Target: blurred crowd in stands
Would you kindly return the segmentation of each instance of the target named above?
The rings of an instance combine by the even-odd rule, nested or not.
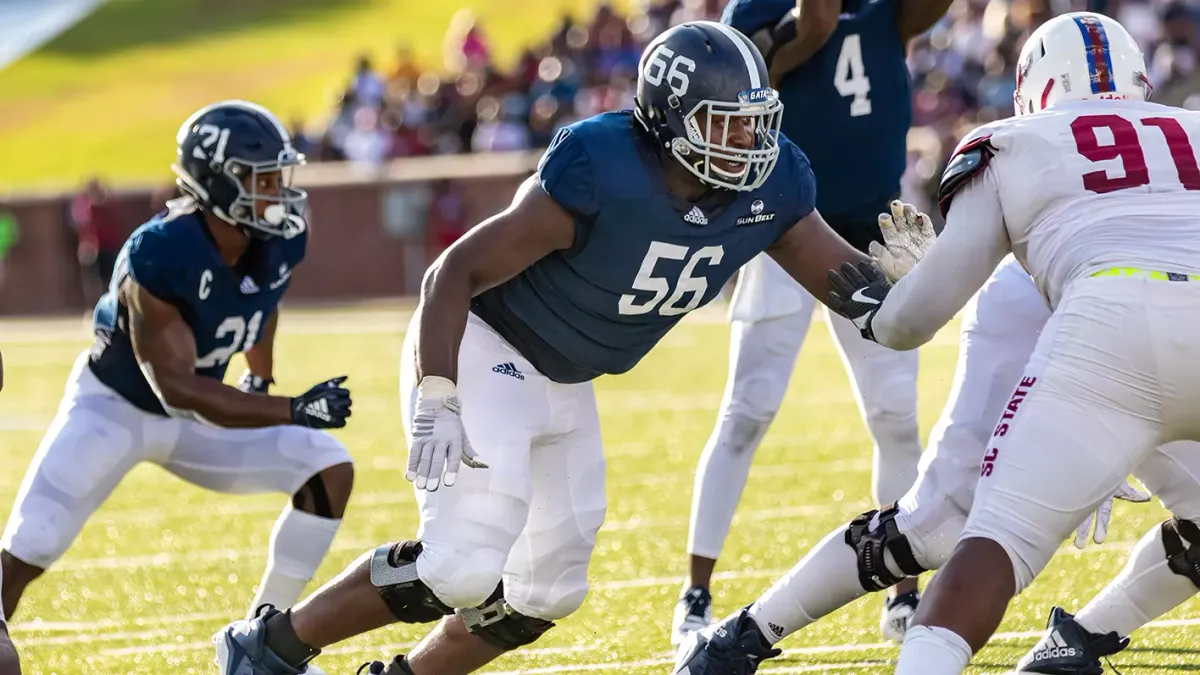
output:
[[[644,0],[644,5],[628,17],[603,4],[594,15],[582,20],[565,17],[547,40],[525,51],[514,70],[503,70],[494,66],[486,30],[467,9],[457,13],[446,35],[443,67],[424,71],[403,46],[389,64],[378,64],[363,56],[327,120],[317,125],[293,124],[300,145],[312,161],[343,160],[371,164],[408,156],[518,150],[544,147],[559,127],[602,111],[631,106],[638,59],[643,46],[666,27],[687,20],[719,17],[724,0]],[[1197,40],[1197,8],[1188,2],[1155,0],[956,0],[945,18],[932,31],[910,44],[909,62],[913,78],[915,116],[910,138],[910,167],[905,186],[906,197],[925,206],[946,156],[961,135],[977,124],[1010,115],[1016,58],[1026,36],[1043,21],[1059,13],[1087,9],[1112,15],[1133,32],[1147,54],[1157,101],[1200,109],[1200,47]]]
[[[631,107],[637,63],[644,44],[667,27],[688,20],[718,18],[726,0],[644,0],[644,7],[627,17],[605,4],[584,21],[565,16],[547,40],[525,51],[513,71],[495,67],[486,30],[467,9],[456,14],[445,39],[444,64],[438,69],[423,70],[402,46],[390,63],[380,64],[361,57],[328,119],[292,123],[297,143],[311,161],[345,160],[370,165],[397,158],[438,154],[524,150],[546,146],[558,128],[602,111]],[[976,125],[1011,115],[1015,62],[1025,38],[1041,23],[1057,14],[1085,9],[1102,12],[1120,20],[1140,42],[1146,55],[1157,102],[1200,110],[1200,48],[1197,32],[1200,1],[1160,0],[955,0],[945,18],[933,29],[910,44],[909,63],[913,79],[915,121],[909,135],[909,160],[902,197],[928,212],[947,155],[961,137]],[[89,296],[97,297],[107,282],[119,243],[103,186],[93,183],[77,196],[70,209]],[[434,241],[447,246],[471,225],[465,219],[461,184],[441,180],[434,189],[428,227]]]

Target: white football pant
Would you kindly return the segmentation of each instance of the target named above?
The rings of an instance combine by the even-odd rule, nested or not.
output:
[[[352,461],[344,445],[327,433],[290,425],[251,429],[224,429],[192,420],[154,415],[137,408],[103,384],[89,368],[87,351],[78,358],[67,382],[61,404],[26,473],[0,543],[0,547],[26,563],[46,570],[64,554],[86,521],[134,466],[143,461],[156,464],[188,482],[219,492],[237,494],[277,492],[292,496],[313,476],[330,467]]]
[[[1092,277],[1071,282],[1044,328],[1029,360],[987,443],[978,488],[962,538],[987,537],[999,543],[1012,558],[1019,593],[1045,567],[1064,538],[1132,473],[1141,480],[1179,519],[1200,519],[1200,445],[1192,442],[1200,439],[1200,342],[1193,337],[1200,325],[1200,283],[1116,277]]]
[[[731,306],[731,336],[729,373],[717,423],[703,451],[695,478],[688,547],[689,554],[718,559],[749,473],[755,451],[781,405],[800,350],[804,342],[816,301],[767,254],[761,254],[742,268]],[[852,322],[825,310],[825,318],[851,377],[851,385],[861,413],[874,442],[873,497],[877,503],[889,503],[900,498],[913,483],[921,451],[917,414],[918,352],[896,352],[864,339]]]
[[[503,579],[505,601],[515,610],[529,617],[555,621],[579,609],[588,591],[587,567],[606,511],[605,466],[597,408],[592,383],[560,384],[547,379],[483,321],[471,314],[460,346],[457,387],[466,434],[488,469],[461,468],[456,484],[433,492],[417,491],[421,520],[417,537],[424,547],[416,562],[419,578],[447,606],[467,609],[484,603]],[[411,447],[411,426],[416,398],[415,351],[416,323],[408,329],[402,357],[400,390],[406,439]]]

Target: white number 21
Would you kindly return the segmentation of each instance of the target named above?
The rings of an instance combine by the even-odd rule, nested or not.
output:
[[[709,286],[705,276],[693,276],[697,266],[702,259],[708,259],[708,265],[718,265],[723,257],[723,246],[708,246],[698,249],[688,258],[688,247],[655,241],[650,246],[632,285],[633,290],[654,292],[654,296],[638,305],[635,294],[623,294],[619,301],[619,313],[623,315],[639,315],[649,313],[657,307],[659,315],[672,316],[686,313],[698,308]],[[667,278],[653,276],[658,259],[687,260],[671,292],[671,285]],[[686,293],[692,293],[686,305],[679,305]],[[663,298],[671,293],[664,304]]]
[[[851,117],[870,115],[872,111],[871,101],[868,97],[870,90],[870,81],[866,74],[861,47],[860,34],[850,34],[845,37],[835,66],[834,85],[841,96],[854,96],[850,110]]]
[[[263,313],[260,309],[253,314],[248,324],[242,316],[229,316],[218,327],[215,334],[216,339],[223,339],[232,334],[233,339],[228,345],[214,349],[206,355],[196,360],[195,368],[209,368],[224,365],[239,351],[248,350],[256,343],[262,320]]]

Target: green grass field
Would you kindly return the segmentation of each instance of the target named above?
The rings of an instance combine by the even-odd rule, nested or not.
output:
[[[353,60],[361,51],[373,54],[380,69],[391,69],[397,44],[407,43],[426,65],[441,67],[441,43],[454,12],[463,7],[474,9],[500,63],[510,63],[524,46],[545,37],[566,11],[584,17],[597,0],[477,0],[434,2],[399,0],[108,0],[96,13],[33,54],[0,72],[0,192],[37,187],[71,187],[94,173],[120,181],[162,181],[168,179],[175,131],[191,112],[205,104],[226,98],[242,98],[265,104],[285,119],[314,119],[326,114],[351,75]]]
[[[244,613],[263,566],[270,528],[285,500],[282,496],[227,497],[193,488],[152,465],[136,469],[91,520],[61,563],[29,591],[12,627],[29,673],[64,675],[214,673],[209,636],[225,622]],[[685,569],[684,548],[693,469],[720,400],[726,369],[727,330],[720,307],[695,314],[629,375],[601,379],[597,384],[609,465],[609,513],[591,570],[593,590],[584,608],[530,649],[497,661],[487,672],[555,673],[601,671],[633,675],[666,674],[669,668],[668,623]],[[868,507],[870,452],[839,358],[824,328],[812,330],[783,410],[761,449],[721,567],[715,611],[722,616],[755,597],[825,533]],[[281,391],[296,391],[332,375],[349,372],[357,404],[352,422],[340,435],[359,464],[357,488],[348,517],[316,582],[326,581],[361,552],[384,541],[409,538],[416,525],[413,492],[403,478],[404,454],[397,406],[397,359],[405,316],[398,304],[379,307],[285,312],[280,328],[278,366]],[[68,368],[86,340],[80,319],[58,321],[7,321],[0,325],[0,343],[8,373],[3,399],[0,490],[0,517],[6,517],[26,465],[55,409]],[[1107,544],[1078,553],[1068,545],[1034,586],[1015,603],[996,642],[979,656],[976,673],[1004,671],[1031,643],[1051,603],[1077,609],[1119,569],[1132,543],[1165,515],[1161,507],[1120,505]],[[836,672],[887,674],[898,651],[877,634],[878,599],[860,601],[784,642],[785,657],[767,663],[765,673]],[[1135,645],[1113,660],[1127,675],[1200,672],[1200,602],[1194,600],[1135,636]],[[423,634],[420,627],[395,627],[333,647],[317,663],[334,675],[349,675],[364,661],[404,651]],[[956,335],[947,331],[922,353],[921,414],[925,430],[935,421],[948,389],[957,347]]]

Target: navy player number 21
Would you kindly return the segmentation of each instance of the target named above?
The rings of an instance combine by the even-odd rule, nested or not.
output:
[[[660,315],[669,316],[684,314],[698,308],[708,289],[707,277],[693,275],[702,260],[707,265],[719,265],[724,255],[724,250],[722,245],[706,246],[698,249],[689,256],[689,247],[658,241],[652,241],[632,285],[633,290],[654,292],[653,297],[639,304],[635,294],[623,294],[619,301],[619,313],[623,315],[639,315],[648,313],[657,308]],[[654,276],[655,267],[660,259],[677,260],[687,260],[671,292],[671,285],[666,277]],[[679,305],[685,295],[692,294],[685,305]]]
[[[228,345],[215,348],[206,355],[197,359],[195,363],[195,368],[208,368],[226,365],[233,355],[242,351],[247,351],[256,343],[263,316],[263,310],[258,310],[253,314],[248,322],[241,316],[232,316],[225,318],[217,328],[215,336],[218,340],[223,339],[232,334],[233,338]]]

